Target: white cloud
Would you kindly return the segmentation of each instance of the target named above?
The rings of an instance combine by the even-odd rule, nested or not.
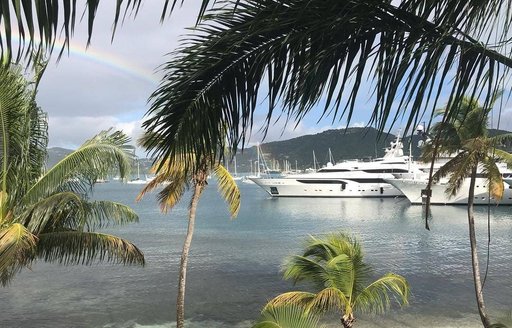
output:
[[[141,127],[142,120],[138,120],[127,122],[121,122],[116,116],[80,116],[71,118],[66,116],[54,116],[49,118],[49,147],[61,147],[74,149],[80,146],[85,140],[89,139],[101,131],[111,128],[121,130],[129,136],[132,140],[131,144],[135,144],[137,139],[141,136],[143,130]],[[140,149],[138,153],[142,152]]]

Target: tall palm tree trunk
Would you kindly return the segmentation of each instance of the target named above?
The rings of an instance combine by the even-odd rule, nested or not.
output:
[[[177,323],[177,328],[184,328],[184,319],[185,313],[184,311],[185,295],[186,277],[188,260],[188,256],[193,236],[196,213],[197,206],[199,199],[204,187],[204,184],[200,182],[196,182],[189,212],[188,228],[186,237],[183,246],[180,264],[180,269],[178,291],[176,307]]]
[[[468,214],[469,236],[470,240],[472,261],[473,277],[478,309],[480,317],[484,327],[486,328],[490,327],[491,324],[486,312],[483,294],[477,250],[474,217],[474,193],[477,170],[476,164],[472,171],[468,199]]]

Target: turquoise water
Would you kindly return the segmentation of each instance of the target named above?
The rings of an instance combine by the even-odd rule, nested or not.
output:
[[[406,276],[411,285],[412,295],[409,308],[394,310],[386,316],[358,318],[357,327],[479,327],[472,282],[466,212],[465,207],[449,206],[434,207],[430,231],[425,230],[420,207],[408,205],[406,199],[317,199],[297,198],[269,199],[266,193],[254,185],[240,184],[242,192],[242,208],[238,219],[230,220],[225,205],[216,193],[215,183],[211,183],[200,201],[194,238],[190,255],[186,300],[186,315],[189,327],[249,327],[267,300],[294,287],[279,276],[280,265],[286,256],[299,252],[301,243],[308,234],[318,234],[339,230],[350,231],[360,237],[368,260],[380,275],[390,271]],[[143,327],[174,328],[176,287],[182,243],[185,235],[188,201],[187,196],[178,207],[166,215],[160,213],[152,194],[139,203],[133,202],[141,186],[109,183],[97,186],[94,196],[99,199],[112,199],[132,206],[140,216],[140,223],[121,227],[113,227],[107,230],[129,239],[138,245],[145,253],[147,264],[145,268],[103,264],[86,267],[80,266],[66,267],[55,264],[37,263],[29,270],[24,270],[0,295],[2,314],[1,327]],[[484,291],[489,312],[496,318],[512,308],[512,207],[492,208],[491,231],[490,268]],[[486,208],[480,207],[477,211],[477,226],[481,259],[485,260],[487,231]]]

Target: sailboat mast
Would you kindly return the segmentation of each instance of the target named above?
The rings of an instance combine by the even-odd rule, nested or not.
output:
[[[259,142],[257,145],[257,160],[258,164],[256,165],[258,165],[257,170],[257,176],[260,177],[260,151]]]
[[[314,167],[314,171],[316,171],[317,170],[316,165],[316,158],[314,150],[313,151],[313,155]]]

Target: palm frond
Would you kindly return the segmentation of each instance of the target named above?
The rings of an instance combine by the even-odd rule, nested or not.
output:
[[[37,235],[44,232],[49,232],[64,229],[93,231],[98,228],[103,228],[112,225],[117,225],[135,222],[138,222],[138,216],[131,208],[123,204],[109,201],[97,201],[89,202],[81,198],[80,195],[70,192],[62,192],[50,196],[26,208],[23,213],[19,214],[18,221],[28,228],[31,232]]]
[[[109,201],[94,201],[92,202],[84,202],[83,207],[83,214],[81,218],[80,227],[85,227],[87,231],[93,231],[99,228],[103,228],[116,225],[121,225],[139,222],[139,218],[135,211],[128,206],[120,203]]]
[[[216,165],[213,170],[213,172],[218,179],[218,190],[222,197],[228,205],[231,216],[233,218],[237,216],[240,209],[240,204],[241,200],[240,191],[236,183],[230,173],[221,165]]]
[[[499,158],[501,160],[512,166],[512,154],[502,150],[498,149],[494,149],[493,151],[495,156]]]
[[[253,115],[261,95],[266,96],[268,106],[266,128],[274,120],[276,108],[283,108],[282,117],[298,122],[322,100],[323,114],[334,119],[346,118],[349,122],[355,110],[357,98],[369,69],[374,75],[375,100],[371,122],[383,130],[389,122],[405,115],[408,126],[412,125],[427,108],[435,107],[441,94],[448,93],[450,108],[456,108],[465,93],[480,94],[489,101],[495,93],[498,83],[512,65],[512,60],[497,51],[505,48],[490,48],[478,39],[478,33],[488,30],[492,17],[497,17],[500,8],[509,8],[505,0],[495,0],[493,11],[479,2],[445,0],[429,7],[420,1],[405,0],[397,2],[369,1],[250,0],[238,3],[229,0],[223,9],[210,12],[183,45],[163,67],[166,74],[159,88],[152,96],[148,117],[143,126],[150,133],[156,131],[166,139],[148,138],[143,144],[157,158],[165,158],[174,154],[193,152],[198,155],[213,153],[218,158],[224,147],[224,131],[229,130],[228,141],[232,150],[245,141],[245,136],[252,129]],[[509,12],[504,9],[499,16],[510,22]],[[391,114],[397,100],[399,110],[394,119]],[[500,23],[493,26],[502,32],[509,29]],[[264,81],[268,81],[267,90],[261,91]],[[506,40],[506,33],[497,33]]]
[[[323,288],[327,282],[330,278],[328,270],[320,263],[307,257],[301,256],[293,256],[286,260],[283,266],[283,279],[292,279],[296,283],[302,281],[310,281],[315,284],[318,288]]]
[[[168,161],[158,162],[154,164],[151,170],[152,172],[156,173],[155,178],[147,184],[144,187],[138,195],[136,200],[139,201],[148,193],[163,185],[163,189],[158,192],[158,200],[162,211],[165,212],[174,207],[181,199],[186,190],[190,187],[190,182],[192,177],[185,172],[181,163],[182,162],[167,160]]]
[[[323,312],[336,311],[340,313],[346,313],[351,311],[351,300],[350,295],[345,295],[339,288],[326,288],[317,293],[313,299],[308,303],[308,308],[315,312],[321,313]]]
[[[87,232],[69,231],[61,231],[57,232],[45,233],[39,235],[39,241],[37,245],[36,256],[48,262],[55,262],[66,265],[79,264],[89,265],[97,261],[105,261],[115,263],[144,265],[145,263],[143,254],[135,245],[124,239],[107,234]]]
[[[60,227],[64,224],[70,225],[71,221],[75,221],[75,227],[79,225],[77,222],[82,215],[84,209],[82,200],[80,196],[71,192],[64,192],[55,194],[43,199],[36,203],[29,206],[21,213],[19,215],[18,221],[34,234],[37,235],[44,231],[50,231]],[[72,224],[69,228],[73,228]]]
[[[462,146],[460,138],[457,129],[453,123],[449,122],[439,122],[433,126],[432,130],[431,135],[436,137],[437,143],[437,149],[435,151],[436,143],[432,142],[426,142],[422,149],[421,160],[425,162],[431,162],[433,159],[433,155],[436,154],[438,158],[441,154],[453,154],[457,152]]]
[[[299,306],[293,305],[283,305],[281,306],[267,306],[262,312],[259,321],[251,328],[319,328],[319,317],[311,313],[307,313],[305,309]]]
[[[29,262],[36,248],[37,238],[27,229],[22,225],[18,223],[15,223],[1,229],[0,230],[0,281],[3,286],[7,285],[15,274],[25,265]]]
[[[27,138],[27,131],[30,125],[29,115],[31,102],[30,93],[27,81],[23,77],[19,68],[0,66],[0,110],[0,189],[6,192],[11,198],[15,198],[17,192],[24,192],[30,182],[30,177],[19,176],[27,171],[18,172],[18,169],[26,169],[29,165],[23,156],[28,149]]]
[[[357,296],[353,301],[353,307],[356,308],[362,312],[376,314],[384,313],[390,306],[391,300],[390,294],[395,297],[395,300],[402,306],[407,305],[410,292],[410,288],[405,278],[399,275],[391,273],[388,273],[369,285],[363,290]]]
[[[436,171],[433,176],[433,181],[436,182],[442,178],[450,175],[450,181],[454,181],[454,185],[449,185],[445,192],[449,195],[455,195],[460,188],[465,178],[469,176],[471,171],[471,161],[468,160],[469,156],[468,152],[461,152],[451,159]]]
[[[281,294],[277,296],[271,300],[265,305],[264,310],[270,307],[276,307],[288,305],[295,305],[307,308],[310,302],[314,299],[316,294],[308,292],[298,291],[294,291],[292,292],[288,292]]]
[[[76,24],[76,16],[82,16],[87,18],[88,39],[86,45],[90,44],[99,0],[87,0],[84,5],[85,9],[77,8],[77,2],[68,0],[56,1],[47,0],[33,1],[24,0],[1,3],[0,8],[0,19],[4,27],[0,34],[0,40],[1,58],[10,63],[13,53],[16,60],[20,60],[23,56],[27,57],[36,51],[41,51],[41,47],[52,53],[56,39],[63,38],[63,45],[60,50],[59,57],[68,49]],[[128,12],[136,16],[142,4],[142,0],[117,0],[115,13],[113,13],[113,26],[112,39],[114,37],[118,24],[123,22]],[[186,1],[172,0],[164,0],[160,19],[164,20],[177,6],[182,4]],[[203,0],[198,15],[198,20],[201,19],[212,0]],[[17,31],[19,35],[18,49],[14,52],[12,38],[17,35],[12,31]],[[62,35],[57,32],[62,30]]]
[[[490,156],[486,156],[481,160],[481,164],[483,168],[481,172],[485,174],[487,180],[487,184],[490,195],[498,201],[503,198],[504,190],[504,184],[502,176],[500,171],[494,159]]]
[[[114,131],[108,130],[101,132],[91,139],[87,141],[80,147],[65,157],[41,177],[26,193],[23,199],[24,203],[32,203],[59,190],[64,186],[70,188],[72,192],[82,193],[90,188],[97,178],[105,176],[110,173],[115,169],[118,170],[121,178],[126,177],[129,173],[133,156],[133,147],[128,145],[129,139],[125,134],[120,131]]]

